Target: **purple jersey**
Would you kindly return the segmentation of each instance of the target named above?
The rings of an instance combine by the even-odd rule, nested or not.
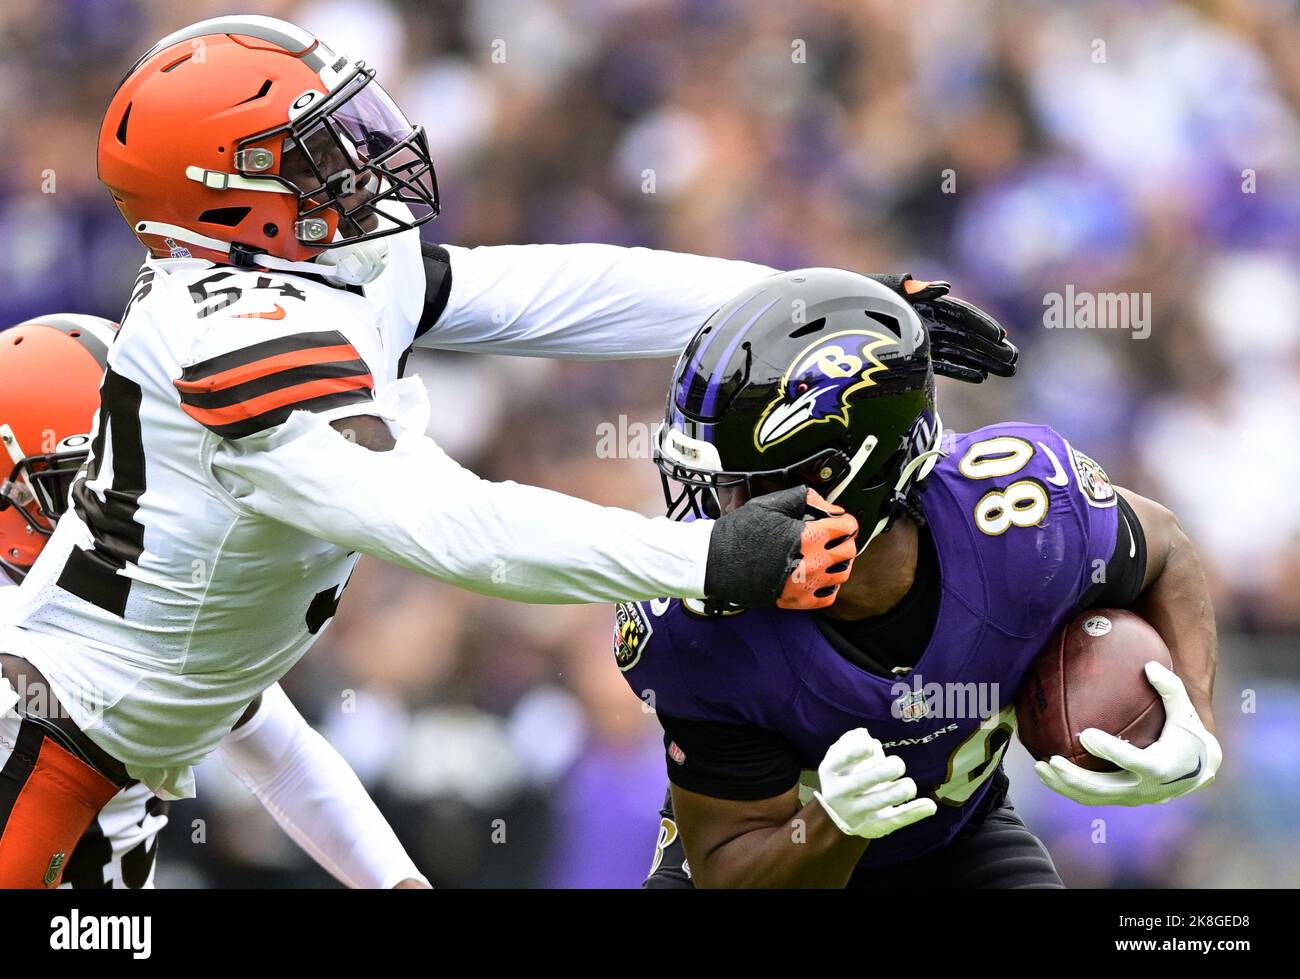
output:
[[[1047,426],[1005,422],[943,440],[944,455],[917,496],[932,536],[939,566],[939,609],[929,641],[911,671],[891,677],[864,670],[838,653],[819,628],[815,613],[760,608],[722,617],[703,617],[694,602],[667,600],[618,606],[614,651],[630,687],[661,714],[690,721],[744,725],[773,733],[794,749],[806,786],[816,787],[816,769],[828,748],[845,732],[862,726],[904,761],[920,795],[938,800],[938,815],[871,843],[859,867],[882,866],[910,859],[945,845],[978,807],[1015,727],[1014,697],[1027,667],[1107,566],[1117,543],[1117,497],[1103,470]],[[668,744],[668,771],[689,764],[686,747]]]

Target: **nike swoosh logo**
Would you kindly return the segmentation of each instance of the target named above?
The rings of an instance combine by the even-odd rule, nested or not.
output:
[[[1194,770],[1180,777],[1161,783],[1163,785],[1168,785],[1197,777],[1201,773],[1203,764],[1201,759],[1198,758],[1196,766]]]
[[[1036,443],[1050,459],[1054,467],[1055,473],[1051,476],[1047,477],[1047,481],[1052,484],[1058,486],[1066,486],[1069,482],[1069,477],[1053,450],[1040,441]]]
[[[284,318],[286,314],[282,307],[278,304],[275,304],[273,310],[265,312],[240,314],[237,314],[231,318],[261,318],[271,320],[280,320]]]
[[[1121,510],[1120,515],[1124,522],[1125,526],[1128,531],[1130,543],[1129,556],[1131,558],[1135,557],[1136,551],[1136,540],[1131,525]]]

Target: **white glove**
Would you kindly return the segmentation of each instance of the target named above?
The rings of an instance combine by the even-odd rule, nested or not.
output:
[[[1079,738],[1087,752],[1121,767],[1119,772],[1091,772],[1058,755],[1034,765],[1043,784],[1080,804],[1133,806],[1164,802],[1202,787],[1212,781],[1222,761],[1222,750],[1216,737],[1205,728],[1189,698],[1181,678],[1161,664],[1152,660],[1145,665],[1147,678],[1163,699],[1166,721],[1159,739],[1147,748],[1139,748],[1126,741],[1095,728],[1084,729]]]
[[[846,732],[828,750],[818,769],[820,788],[814,795],[834,823],[844,834],[871,839],[880,838],[935,814],[938,807],[932,798],[915,799],[917,788],[912,778],[902,778],[906,767],[900,757],[886,756],[880,743],[863,727]]]

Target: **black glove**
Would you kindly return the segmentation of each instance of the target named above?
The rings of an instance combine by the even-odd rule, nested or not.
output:
[[[908,275],[868,275],[909,301],[925,325],[930,337],[934,373],[970,383],[980,383],[990,374],[1001,377],[1014,376],[1017,367],[1018,349],[1007,338],[1007,332],[994,318],[968,302],[949,296],[950,284],[944,281],[921,282]]]
[[[810,609],[831,605],[838,586],[847,580],[856,551],[854,540],[858,528],[856,520],[803,485],[756,497],[714,521],[705,575],[706,608],[724,605],[748,608],[775,605],[785,608]]]

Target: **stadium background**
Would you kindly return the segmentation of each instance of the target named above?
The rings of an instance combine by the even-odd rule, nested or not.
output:
[[[486,0],[458,3],[328,0],[258,3],[7,0],[0,15],[0,227],[0,324],[55,310],[119,315],[141,254],[94,175],[94,138],[111,88],[146,45],[188,21],[244,9],[295,19],[370,64],[412,118],[428,127],[446,207],[426,237],[461,244],[604,241],[748,258],[783,268],[823,264],[951,279],[959,293],[997,311],[1025,352],[1018,379],[971,388],[940,382],[944,422],[961,430],[1008,417],[1050,422],[1105,465],[1117,481],[1170,504],[1198,544],[1212,579],[1222,642],[1217,714],[1227,762],[1214,789],[1161,808],[1086,810],[1041,790],[1018,747],[1010,761],[1014,799],[1073,885],[1300,885],[1300,496],[1300,458],[1291,441],[1300,409],[1300,24],[1292,1],[1053,3],[694,0]],[[664,780],[659,730],[613,669],[608,608],[525,608],[470,596],[364,560],[328,636],[284,682],[294,699],[348,757],[436,885],[636,886],[650,862]],[[658,482],[638,427],[657,420],[670,363],[653,361],[595,365],[440,355],[417,358],[436,403],[432,432],[454,456],[489,478],[523,480],[652,514],[660,509]],[[161,855],[161,886],[329,884],[217,762],[203,766],[199,801],[176,804]],[[1066,289],[1150,293],[1151,331],[1046,329],[1043,297]],[[628,434],[619,459],[598,451],[603,424]]]

